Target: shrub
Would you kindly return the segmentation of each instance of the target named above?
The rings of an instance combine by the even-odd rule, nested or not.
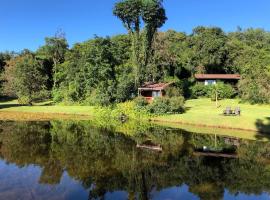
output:
[[[192,92],[192,98],[196,98],[203,97],[211,98],[213,101],[216,97],[216,91],[218,94],[218,99],[232,98],[233,97],[236,95],[236,92],[234,88],[229,84],[224,84],[223,82],[219,82],[215,85],[209,85],[197,84],[193,86],[191,90]]]
[[[236,92],[234,88],[229,84],[225,84],[221,82],[217,83],[219,84],[209,86],[209,92],[208,97],[211,97],[212,100],[215,100],[216,96],[216,91],[218,94],[218,99],[222,99],[231,98],[235,96]]]
[[[174,97],[170,98],[170,112],[177,113],[182,113],[184,110],[184,106],[185,100],[183,96],[177,96],[179,97]]]
[[[118,80],[117,88],[115,96],[116,100],[116,102],[123,102],[129,100],[133,98],[135,93],[136,93],[136,89],[135,89],[133,81],[134,79],[130,77],[126,76],[122,76],[124,77],[121,77],[119,81]]]
[[[22,105],[31,105],[32,99],[28,96],[22,96],[18,98],[18,103]]]
[[[240,96],[242,100],[247,101],[253,104],[260,103],[270,103],[270,87],[269,78],[268,80],[264,78],[260,79],[261,78],[252,79],[248,77],[244,77],[239,83],[238,88],[239,86],[239,96]],[[261,75],[264,76],[266,75]]]
[[[158,98],[154,99],[153,103],[152,103],[147,106],[147,111],[150,113],[154,114],[158,114],[177,113],[182,113],[184,110],[184,97],[180,96],[176,97],[166,98],[168,97]]]
[[[85,105],[98,106],[109,106],[111,103],[110,95],[106,92],[103,92],[97,89],[98,90],[95,90],[91,93],[88,95],[87,96],[85,100],[84,99],[84,103]]]
[[[169,97],[169,98],[177,96],[181,96],[183,93],[182,89],[178,87],[173,86],[171,87],[166,88],[165,93],[167,94],[165,95]]]
[[[170,103],[169,98],[165,97],[161,98],[155,98],[153,102],[152,103],[148,105],[147,109],[149,113],[158,114],[164,114],[170,112]]]
[[[60,89],[55,89],[52,91],[53,101],[58,103],[59,102],[63,101],[64,97],[63,95],[63,91],[59,88]]]
[[[202,84],[195,84],[195,85],[191,87],[191,96],[192,98],[207,97],[209,93],[209,86],[206,86]]]
[[[139,109],[145,108],[148,104],[148,103],[145,98],[141,97],[137,97],[134,101],[135,103],[135,107]]]

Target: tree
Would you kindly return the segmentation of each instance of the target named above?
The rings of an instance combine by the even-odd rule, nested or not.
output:
[[[57,71],[58,71],[57,75],[59,80],[59,84],[54,93],[55,100],[60,101],[64,100],[70,102],[84,102],[88,104],[98,104],[107,105],[115,101],[116,85],[116,73],[115,69],[117,62],[112,52],[112,44],[110,38],[103,38],[97,37],[81,44],[76,44],[66,55],[65,62],[58,66]]]
[[[3,85],[4,81],[3,75],[5,67],[7,63],[14,55],[14,53],[12,52],[7,52],[1,53],[0,51],[0,94],[2,94]]]
[[[134,67],[135,81],[136,86],[140,85],[144,78],[145,69],[142,67],[147,67],[152,55],[153,55],[152,46],[157,29],[163,25],[167,19],[166,17],[165,10],[162,5],[162,0],[124,0],[116,3],[113,11],[114,15],[118,17],[123,23],[129,34],[131,38],[132,44],[132,50],[133,54],[132,58]],[[143,20],[145,27],[142,34],[141,26]]]
[[[223,29],[215,27],[211,28],[208,28],[199,26],[194,29],[193,28],[193,33],[191,39],[191,45],[194,52],[193,57],[193,62],[195,66],[205,66],[208,73],[224,73],[224,68],[223,68],[226,57],[226,51],[225,46],[227,38],[225,34],[222,30]]]
[[[22,104],[32,104],[33,100],[41,98],[48,97],[48,93],[46,90],[46,86],[47,76],[44,71],[42,64],[37,60],[33,54],[27,53],[16,57],[7,62],[7,64],[4,75],[5,81],[6,79],[5,86],[5,90],[9,95],[13,95],[17,96]]]
[[[269,55],[270,51],[270,47],[269,43],[270,39],[270,33],[259,29],[248,29],[245,31],[239,30],[235,32],[229,34],[229,40],[226,46],[228,50],[227,59],[227,67],[233,71],[241,74],[241,79],[238,86],[239,90],[239,95],[243,100],[248,101],[252,103],[269,103],[270,95],[270,81],[269,83],[270,75],[269,73],[270,69],[270,59]]]
[[[43,60],[46,60],[53,63],[53,67],[54,68],[50,69],[50,65],[48,65],[48,72],[52,71],[53,82],[53,86],[54,88],[56,87],[58,83],[57,70],[57,66],[62,63],[63,63],[65,58],[65,54],[68,49],[68,44],[64,34],[65,33],[59,32],[58,31],[54,37],[46,37],[45,40],[45,45],[38,49],[37,53],[37,57],[38,57]]]

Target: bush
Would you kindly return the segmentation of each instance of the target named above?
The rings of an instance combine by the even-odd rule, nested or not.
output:
[[[170,103],[169,98],[165,97],[161,98],[155,98],[153,102],[152,103],[148,105],[147,110],[149,113],[156,114],[165,114],[169,112],[170,112]]]
[[[168,98],[167,97],[159,98],[154,99],[153,103],[152,103],[147,106],[147,111],[150,113],[154,114],[158,114],[177,113],[182,113],[184,110],[184,97],[180,96],[176,97]]]
[[[177,96],[181,96],[183,93],[182,89],[178,87],[169,87],[165,90],[166,96],[170,97],[169,98]]]
[[[144,97],[138,97],[134,100],[135,104],[135,106],[138,110],[139,109],[145,108],[148,104],[148,103]]]
[[[211,93],[210,92],[212,100],[215,100],[216,96],[216,89],[218,94],[218,99],[224,99],[229,98],[227,99],[234,97],[236,95],[236,91],[235,90],[230,84],[219,83],[216,85],[212,85],[210,89]]]
[[[58,88],[60,89],[55,89],[52,91],[53,101],[58,103],[59,102],[63,101],[64,97],[63,94],[63,90],[60,90],[63,88]]]
[[[209,86],[206,86],[202,84],[195,84],[195,85],[191,87],[191,98],[207,97],[209,93]]]
[[[179,97],[174,97],[170,98],[170,112],[177,113],[182,113],[184,110],[184,106],[185,100],[183,96],[177,96]]]
[[[216,91],[218,94],[218,99],[232,98],[233,97],[236,95],[236,92],[234,88],[229,84],[224,84],[223,82],[219,82],[215,85],[208,85],[198,84],[194,85],[191,89],[192,93],[192,98],[196,98],[203,97],[212,98],[210,99],[215,100],[216,96]]]
[[[260,79],[261,78],[256,78],[256,80],[252,79],[248,77],[244,77],[239,83],[238,88],[239,86],[239,96],[240,96],[242,100],[247,101],[253,104],[260,103],[270,103],[270,87],[269,78],[268,80],[264,78]],[[264,76],[266,75],[261,75]]]
[[[84,103],[85,105],[98,106],[110,106],[108,105],[112,104],[110,95],[106,92],[103,92],[97,89],[98,90],[95,90],[91,93],[88,95],[87,96],[85,100],[84,99]]]
[[[32,99],[28,96],[22,96],[18,98],[18,103],[22,105],[31,105],[32,101]]]
[[[132,99],[136,93],[137,90],[135,89],[133,81],[134,79],[132,77],[124,76],[123,77],[122,76],[118,82],[117,87],[117,88],[115,96],[116,100],[116,102],[123,102]]]

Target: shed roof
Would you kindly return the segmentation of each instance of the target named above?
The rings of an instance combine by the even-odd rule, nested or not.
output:
[[[167,87],[173,83],[153,83],[147,82],[149,83],[145,83],[140,87],[137,89],[141,90],[163,90]]]
[[[195,78],[198,79],[233,79],[238,80],[242,77],[238,74],[195,74]]]

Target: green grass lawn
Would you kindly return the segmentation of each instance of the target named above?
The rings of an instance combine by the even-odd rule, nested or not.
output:
[[[11,101],[3,102],[0,103],[0,111],[5,111],[5,112],[9,111],[18,112],[26,112],[43,113],[47,113],[66,114],[70,114],[75,115],[73,114],[84,115],[91,115],[93,112],[93,108],[95,107],[89,106],[74,106],[54,105],[50,105],[51,102],[48,102],[36,103],[32,106],[19,106],[18,102],[15,100]]]
[[[270,105],[253,105],[246,103],[240,103],[240,100],[231,99],[219,101],[219,106],[217,109],[215,103],[209,99],[195,99],[193,100],[188,100],[185,105],[187,109],[185,113],[172,115],[161,116],[154,118],[154,120],[170,122],[192,124],[210,126],[223,128],[227,127],[228,128],[241,129],[257,131],[262,131],[270,134]],[[223,110],[229,105],[233,110],[238,105],[241,109],[241,116],[222,116]]]
[[[254,139],[258,138],[258,134],[254,131],[261,131],[270,135],[270,105],[253,105],[246,103],[242,103],[238,100],[225,100],[219,101],[219,106],[217,109],[214,102],[209,99],[196,99],[192,100],[187,100],[185,105],[186,107],[186,112],[182,114],[169,115],[161,116],[153,118],[154,121],[158,121],[159,124],[167,125],[171,127],[184,128],[188,125],[187,130],[191,131],[195,128],[197,132],[204,132],[200,130],[205,129],[205,132],[221,132],[217,130],[224,130],[221,134],[228,135],[239,135],[246,136],[249,138]],[[21,113],[41,113],[45,115],[48,114],[58,114],[81,115],[95,116],[95,111],[93,106],[78,106],[50,105],[51,102],[36,103],[32,106],[19,106],[16,100],[12,101],[0,102],[0,114],[2,113],[1,119],[8,118],[7,113],[15,113],[15,119],[13,114],[10,119],[16,120],[16,119],[21,117]],[[241,109],[241,116],[223,116],[222,114],[227,105],[233,109],[238,105]],[[248,134],[241,130],[249,130],[255,132]],[[229,130],[225,128],[236,129],[240,130]],[[190,125],[198,125],[196,126],[188,126]],[[27,119],[32,117],[30,115]],[[223,128],[225,129],[218,129]]]

